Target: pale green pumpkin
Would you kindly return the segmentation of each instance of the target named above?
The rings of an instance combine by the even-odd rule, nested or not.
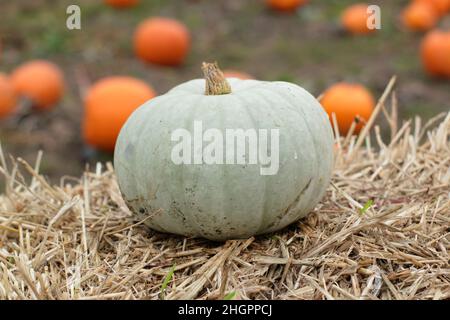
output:
[[[203,237],[214,240],[241,238],[278,230],[305,216],[316,206],[323,196],[329,183],[333,165],[333,135],[328,117],[316,99],[301,87],[287,82],[267,82],[252,80],[224,79],[220,70],[215,65],[205,64],[204,69],[206,80],[193,80],[178,86],[167,93],[144,104],[133,113],[120,132],[115,149],[114,164],[120,189],[130,209],[142,218],[153,216],[144,222],[155,230],[183,235]],[[279,166],[275,174],[261,175],[261,163],[226,164],[178,164],[173,161],[174,147],[179,143],[172,140],[172,134],[181,128],[193,133],[195,121],[202,123],[204,132],[212,127],[223,133],[228,129],[265,129],[279,131]],[[276,149],[269,138],[269,154]],[[215,145],[226,146],[225,140]],[[209,142],[203,142],[203,148],[207,147]],[[263,145],[259,139],[258,146]]]

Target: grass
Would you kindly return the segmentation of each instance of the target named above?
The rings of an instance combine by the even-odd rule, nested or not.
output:
[[[360,213],[361,215],[365,214],[368,209],[374,204],[374,201],[371,199],[369,199],[364,205],[361,209],[360,207]]]
[[[237,292],[233,291],[224,296],[223,300],[232,300],[236,297],[236,293]]]
[[[162,299],[164,299],[166,290],[173,277],[175,271],[176,265],[175,263],[170,269],[166,276],[165,277],[161,286],[161,290],[160,297]]]
[[[434,114],[435,116],[435,110],[437,110],[441,109],[445,112],[445,105],[435,105],[430,103],[424,99],[419,98],[413,103],[412,103],[405,108],[403,113],[408,117],[413,117],[419,114],[419,113],[423,115],[424,117],[429,118],[433,117]]]

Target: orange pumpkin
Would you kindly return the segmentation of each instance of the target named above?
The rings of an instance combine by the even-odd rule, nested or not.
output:
[[[402,21],[405,26],[409,29],[413,31],[425,31],[430,29],[435,26],[438,21],[439,17],[435,7],[425,2],[413,2],[405,8],[402,14]]]
[[[307,0],[266,0],[267,5],[271,8],[275,10],[287,12],[291,12],[296,10],[299,7],[307,3]]]
[[[428,33],[423,40],[421,44],[421,57],[423,65],[425,69],[430,75],[443,77],[450,78],[450,32],[446,32],[438,30],[435,30]]]
[[[133,111],[145,102],[156,96],[155,90],[142,81],[131,77],[121,76],[114,76],[102,79],[97,82],[89,89],[85,98],[85,112],[83,122],[83,133],[85,142],[90,145],[98,149],[109,152],[114,150],[116,140],[121,128]]]
[[[176,20],[165,18],[151,18],[142,22],[137,28],[134,34],[134,46],[136,55],[144,61],[157,64],[173,66],[183,63],[188,53],[190,45],[190,37],[188,29],[182,24]]]
[[[335,112],[340,134],[346,135],[355,119],[358,123],[355,129],[355,133],[359,132],[363,126],[369,119],[375,107],[375,100],[371,93],[364,86],[357,84],[352,84],[343,82],[334,85],[327,89],[320,101],[325,110],[328,114],[332,123],[332,114]]]
[[[225,70],[223,73],[226,78],[237,78],[243,80],[249,80],[254,79],[254,77],[247,73],[238,71],[230,70]]]
[[[64,90],[64,83],[63,74],[58,66],[50,62],[42,60],[36,60],[25,63],[14,70],[11,76],[11,80],[14,87],[18,94],[26,97],[32,101],[34,107],[37,109],[43,110],[52,108],[62,97]]]
[[[415,3],[419,3],[426,4],[430,5],[435,8],[435,9],[440,16],[445,15],[450,9],[450,0],[414,0]]]
[[[357,35],[368,34],[377,30],[375,29],[370,29],[367,24],[368,18],[369,18],[368,5],[366,4],[355,4],[345,9],[341,16],[341,22],[343,26],[349,33]]]
[[[139,0],[104,0],[106,4],[116,8],[125,8],[132,7],[138,4]]]
[[[5,74],[0,73],[0,119],[8,116],[14,112],[16,108],[17,102],[17,97],[13,87],[8,78]]]

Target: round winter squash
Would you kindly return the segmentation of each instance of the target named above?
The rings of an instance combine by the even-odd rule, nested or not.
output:
[[[450,78],[450,32],[448,32],[437,30],[435,30],[428,33],[423,40],[421,46],[421,56],[423,65],[425,69],[430,75],[435,76]]]
[[[235,78],[243,80],[249,80],[254,79],[254,77],[247,73],[239,71],[229,70],[225,70],[223,73],[226,78]]]
[[[113,7],[122,9],[123,8],[133,7],[134,6],[138,4],[139,0],[104,0],[106,4],[107,4]]]
[[[419,3],[426,4],[430,5],[435,8],[435,9],[440,16],[445,15],[450,9],[450,0],[414,0],[414,3]]]
[[[206,80],[200,79],[189,81],[146,103],[132,114],[120,132],[115,149],[114,164],[120,189],[127,204],[140,218],[147,216],[146,224],[155,230],[183,235],[203,237],[214,240],[243,238],[280,229],[309,213],[321,199],[329,183],[333,164],[333,133],[327,116],[314,96],[295,84],[283,82],[266,82],[254,80],[226,79],[216,64],[203,63],[203,69]]]
[[[267,5],[271,8],[278,11],[290,12],[294,11],[301,6],[307,3],[307,0],[266,0]]]
[[[100,150],[110,152],[114,150],[115,143],[120,130],[123,125],[132,112],[143,103],[151,99],[156,95],[153,89],[144,82],[134,78],[122,76],[113,76],[98,81],[89,89],[85,98],[85,112],[83,122],[83,133],[85,142],[89,145]]]
[[[431,5],[425,2],[413,2],[406,7],[402,13],[402,21],[405,26],[409,29],[413,31],[425,31],[430,29],[435,26],[438,21],[439,16],[435,8]]]
[[[63,74],[58,66],[50,62],[42,60],[33,60],[22,65],[16,68],[11,75],[11,80],[14,87],[18,94],[30,99],[36,109],[44,110],[52,108],[62,97],[64,90],[64,83]]]
[[[151,18],[142,22],[137,28],[134,34],[134,46],[136,55],[141,59],[147,62],[163,65],[174,66],[183,63],[188,53],[190,45],[190,37],[188,29],[182,24],[176,20],[165,18]]]
[[[348,132],[354,120],[356,120],[357,124],[355,128],[355,133],[359,133],[365,122],[369,120],[375,106],[375,101],[371,93],[362,85],[346,83],[338,83],[326,90],[320,102],[332,121],[332,113],[335,113],[340,133],[344,135]]]
[[[341,16],[341,22],[346,31],[352,34],[359,35],[373,33],[377,29],[370,29],[367,24],[369,16],[368,8],[368,4],[355,4],[345,9]]]
[[[4,73],[0,73],[0,119],[6,117],[10,115],[15,111],[17,103],[17,99],[16,94],[13,87],[8,78]]]

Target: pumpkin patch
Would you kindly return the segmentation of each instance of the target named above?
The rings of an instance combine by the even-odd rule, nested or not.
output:
[[[272,300],[450,300],[449,235],[450,195],[450,0],[196,0],[97,0],[67,1],[45,0],[0,1],[0,300],[146,300],[146,316],[173,319],[214,319],[227,314],[234,318],[278,318],[280,311],[294,318],[307,317],[308,306],[272,307]],[[83,308],[68,308],[69,315],[90,314]],[[11,306],[11,313],[20,316],[28,309]],[[409,319],[410,308],[398,308],[400,316]],[[168,308],[163,300],[186,300]],[[199,306],[215,299],[221,307]],[[348,309],[344,316],[365,314]],[[311,305],[312,318],[322,310]],[[6,316],[8,304],[1,304],[1,314]],[[123,309],[126,318],[136,309]]]

